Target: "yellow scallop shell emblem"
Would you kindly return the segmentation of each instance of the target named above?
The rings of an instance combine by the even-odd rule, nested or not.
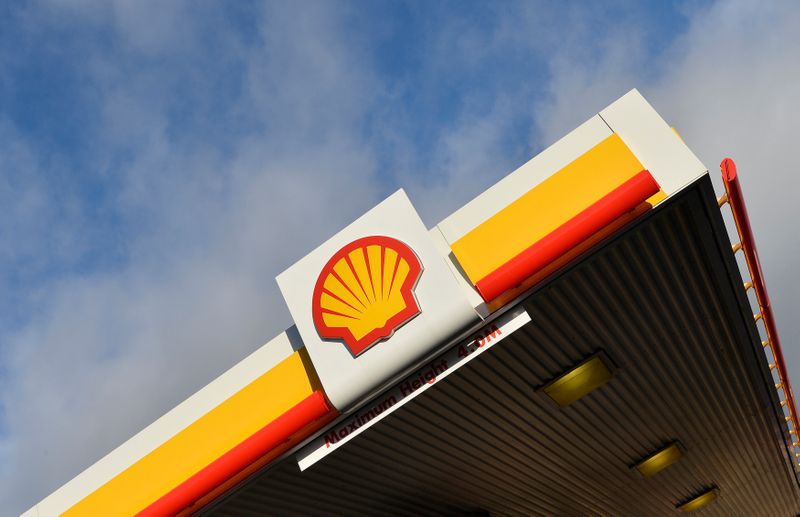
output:
[[[322,338],[343,340],[355,357],[380,340],[390,337],[394,331],[420,313],[420,309],[413,292],[422,272],[422,266],[417,256],[407,245],[396,239],[384,236],[370,236],[355,241],[340,249],[328,262],[322,270],[316,284],[313,297],[313,319],[318,332]]]

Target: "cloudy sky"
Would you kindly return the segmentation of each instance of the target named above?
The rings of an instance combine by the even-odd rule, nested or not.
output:
[[[594,2],[360,2],[259,2],[45,0],[0,6],[0,514],[28,508],[290,324],[290,318],[274,282],[275,275],[395,189],[404,187],[430,226],[634,86],[640,90],[710,168],[718,189],[718,162],[727,154],[737,159],[789,367],[800,384],[800,232],[797,228],[800,167],[793,155],[800,137],[800,3],[794,2]]]

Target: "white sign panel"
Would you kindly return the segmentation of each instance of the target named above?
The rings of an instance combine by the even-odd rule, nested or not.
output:
[[[342,414],[430,355],[460,332],[481,320],[404,192],[399,190],[277,277],[278,283],[328,398]]]
[[[402,380],[393,388],[337,424],[303,448],[297,455],[298,464],[301,470],[306,469],[428,389],[532,320],[524,309],[518,308],[507,313],[478,331],[465,341],[451,348],[410,375]]]

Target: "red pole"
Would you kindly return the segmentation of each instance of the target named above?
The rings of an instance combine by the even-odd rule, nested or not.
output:
[[[767,333],[768,344],[771,348],[780,381],[786,397],[790,418],[793,423],[794,442],[798,441],[797,433],[800,429],[793,391],[790,382],[777,330],[756,247],[735,163],[731,158],[725,158],[720,165],[728,202],[731,208],[746,260],[755,292]]]

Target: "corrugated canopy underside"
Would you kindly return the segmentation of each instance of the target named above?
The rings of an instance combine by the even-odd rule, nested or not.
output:
[[[718,486],[720,498],[700,513],[707,515],[796,515],[800,510],[800,492],[787,448],[788,434],[708,177],[704,177],[534,291],[522,301],[534,320],[517,333],[302,474],[291,457],[252,478],[207,511],[214,515],[314,514],[377,515],[401,514],[582,515],[673,515],[678,502],[709,487]],[[598,350],[615,363],[613,380],[567,408],[560,408],[536,388]],[[651,478],[643,478],[629,466],[655,450],[677,439],[686,451],[680,462]]]

